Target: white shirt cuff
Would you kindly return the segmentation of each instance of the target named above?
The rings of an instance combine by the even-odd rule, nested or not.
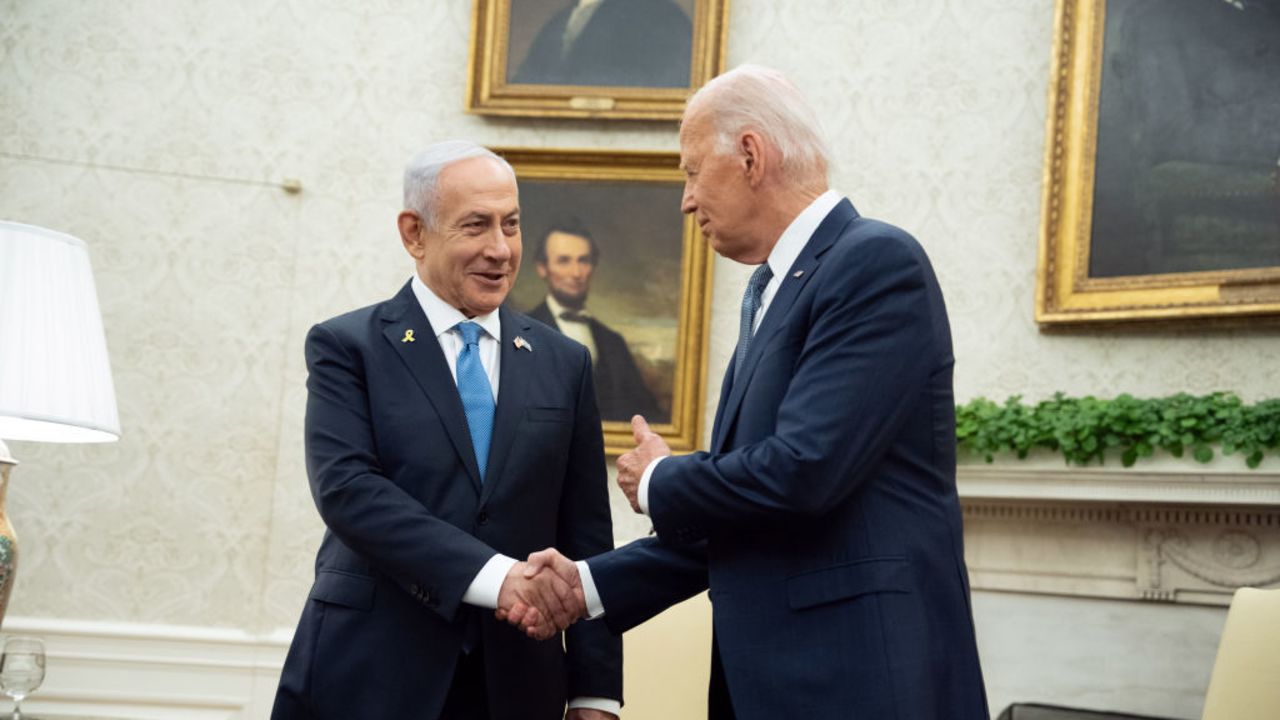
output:
[[[481,569],[466,590],[462,598],[463,603],[484,608],[493,609],[498,608],[498,600],[502,585],[511,569],[518,561],[499,553],[494,555]]]
[[[655,469],[658,464],[668,456],[662,456],[654,459],[646,468],[643,473],[637,488],[637,501],[641,510],[645,515],[649,515],[648,491],[650,480]]]
[[[605,698],[591,697],[581,697],[572,699],[568,704],[568,709],[572,710],[577,708],[594,709],[610,713],[616,716],[620,714],[621,703],[619,701]]]
[[[586,561],[576,561],[580,579],[585,598],[587,609],[587,618],[592,621],[604,615],[605,609]]]

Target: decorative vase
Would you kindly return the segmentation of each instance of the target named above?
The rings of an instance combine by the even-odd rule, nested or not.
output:
[[[7,488],[11,469],[18,463],[9,454],[4,443],[0,441],[0,628],[3,623],[15,577],[17,561],[17,542],[16,535],[7,517],[6,508]]]

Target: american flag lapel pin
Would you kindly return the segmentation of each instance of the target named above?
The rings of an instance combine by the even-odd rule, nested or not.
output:
[[[797,270],[793,275],[794,278],[799,278],[803,276],[804,272],[804,270]]]
[[[518,349],[523,349],[529,352],[533,351],[532,345],[521,336],[516,336],[513,341],[514,346]]]

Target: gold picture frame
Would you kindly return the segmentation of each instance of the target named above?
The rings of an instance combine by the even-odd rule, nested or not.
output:
[[[470,113],[504,116],[657,120],[678,120],[690,93],[724,70],[728,0],[600,0],[585,21],[573,24],[574,0],[475,0],[465,109]],[[569,41],[569,25],[579,30]]]
[[[1132,100],[1133,88],[1111,78],[1126,77],[1140,89],[1163,82],[1220,87],[1205,80],[1206,71],[1179,72],[1139,47],[1144,38],[1169,37],[1170,24],[1195,25],[1194,35],[1240,33],[1239,45],[1270,41],[1253,39],[1255,19],[1230,14],[1240,10],[1230,3],[1124,3],[1109,20],[1106,0],[1057,0],[1045,154],[1035,319],[1045,327],[1140,321],[1155,322],[1194,319],[1247,319],[1280,314],[1280,262],[1270,259],[1280,247],[1280,171],[1275,157],[1248,161],[1176,161],[1179,153],[1193,154],[1163,126],[1180,121],[1192,139],[1209,131],[1218,106],[1162,107],[1155,99],[1197,95],[1173,92]],[[1247,245],[1253,237],[1273,238],[1262,249]],[[1115,220],[1132,197],[1129,220]],[[1145,154],[1134,143],[1163,144]],[[1125,263],[1149,262],[1152,268],[1126,269]],[[1280,97],[1280,85],[1271,84],[1272,98]],[[1189,12],[1204,13],[1204,18],[1186,18]]]
[[[593,259],[591,274],[584,282],[585,318],[579,318],[578,332],[589,332],[595,347],[595,372],[606,450],[612,456],[635,447],[628,419],[642,407],[651,405],[650,424],[676,452],[693,451],[700,441],[706,390],[706,362],[709,339],[712,251],[693,220],[679,210],[684,178],[676,152],[493,148],[513,165],[519,179],[524,250],[521,270],[508,301],[514,308],[561,330],[550,311],[554,280],[551,267],[559,250],[551,248],[552,233],[590,238]],[[634,371],[640,371],[640,386],[634,380]]]

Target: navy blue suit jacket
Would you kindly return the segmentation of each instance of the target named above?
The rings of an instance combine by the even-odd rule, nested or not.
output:
[[[435,719],[444,702],[466,634],[478,635],[483,651],[493,720],[561,720],[567,696],[621,697],[621,645],[605,628],[582,623],[546,642],[537,642],[493,618],[492,612],[460,603],[465,590],[495,551],[519,558],[552,545],[571,557],[585,557],[613,547],[599,414],[596,409],[589,358],[584,348],[529,318],[503,308],[499,391],[486,476],[481,480],[459,395],[436,337],[408,283],[393,299],[328,320],[312,328],[306,340],[308,402],[305,425],[306,461],[313,497],[327,528],[316,561],[316,577],[284,667],[273,714],[276,720],[300,718]],[[519,335],[532,350],[515,347]]]
[[[985,720],[989,719],[974,636],[956,490],[952,342],[942,295],[927,257],[915,240],[897,227],[862,218],[845,199],[828,214],[787,273],[761,323],[737,379],[728,370],[716,415],[711,451],[662,460],[648,488],[649,512],[657,535],[588,561],[611,627],[620,633],[709,585],[713,609],[714,636],[734,710],[740,720],[812,717],[884,720]]]

